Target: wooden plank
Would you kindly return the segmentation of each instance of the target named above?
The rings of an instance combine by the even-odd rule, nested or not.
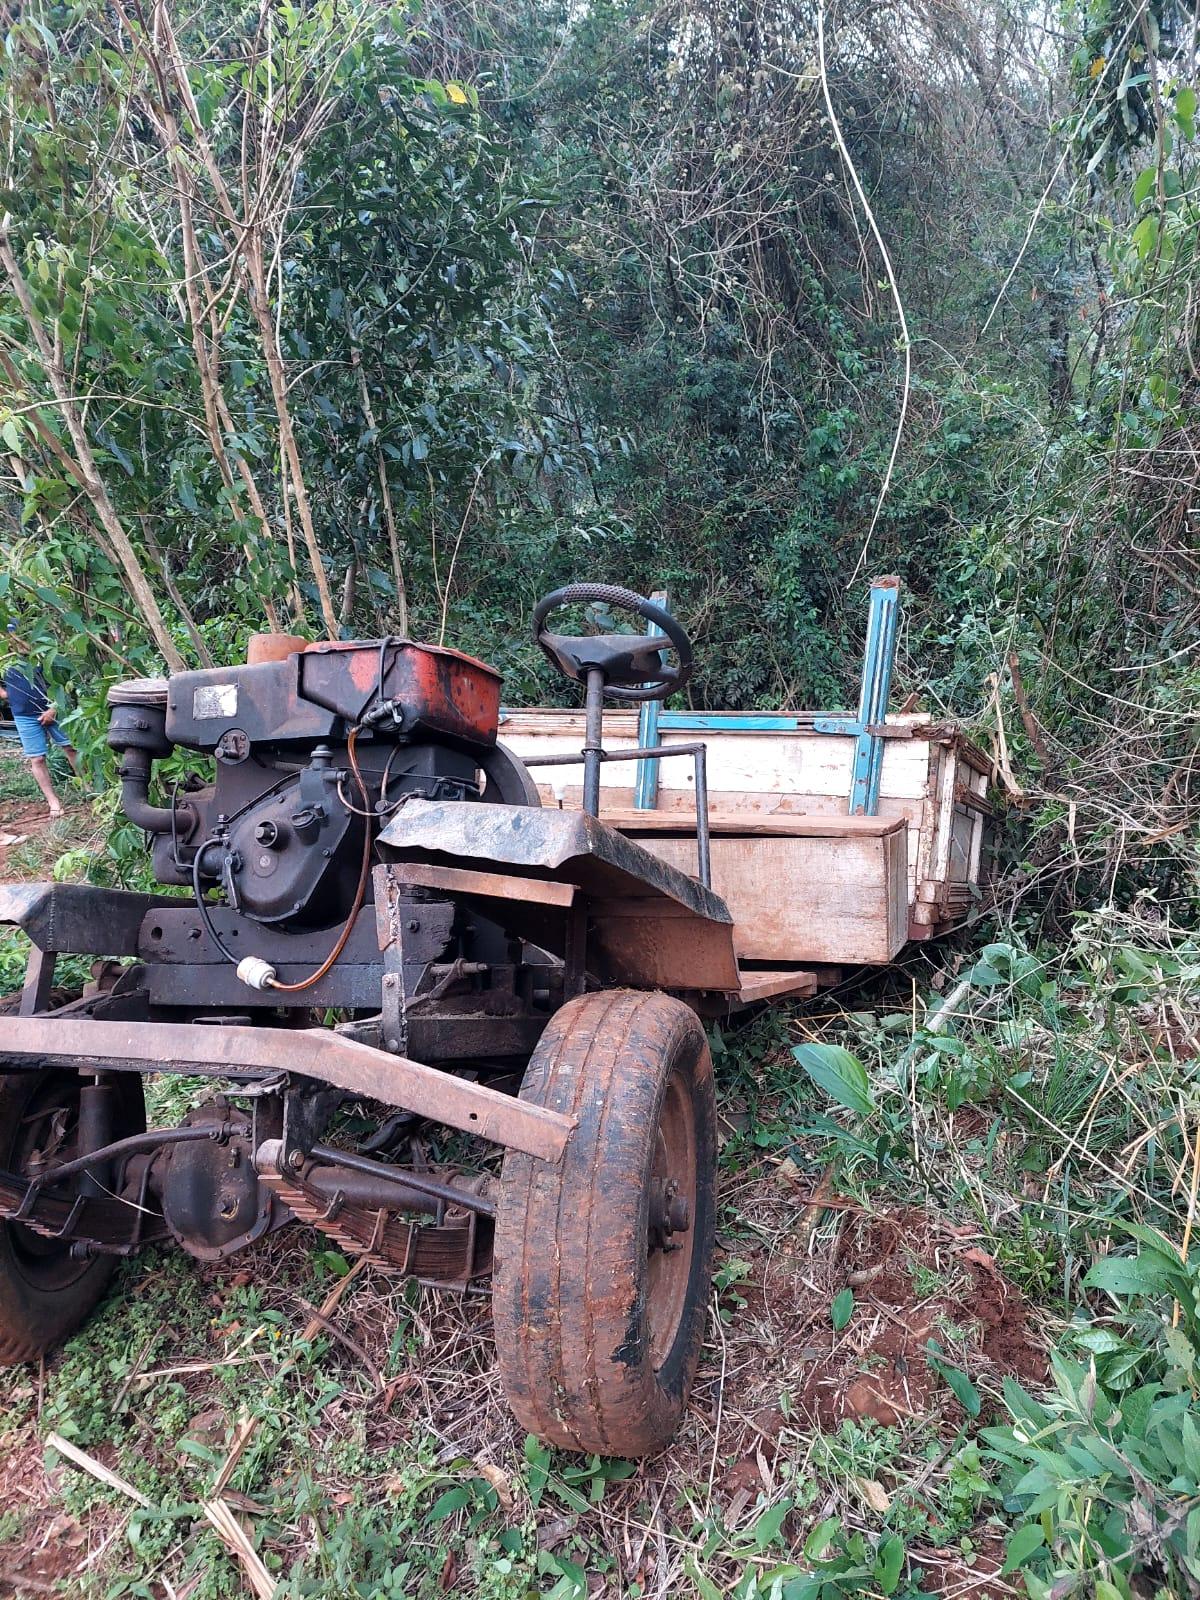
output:
[[[569,907],[575,898],[576,888],[572,885],[507,874],[419,863],[395,863],[389,869],[391,877],[399,884],[444,891],[449,893],[503,900],[514,900],[555,907]]]
[[[903,818],[779,812],[768,814],[727,812],[710,810],[709,825],[711,834],[733,834],[741,836],[771,836],[807,838],[880,837],[897,831],[905,825]],[[606,808],[602,820],[624,833],[639,836],[648,833],[695,833],[695,813],[682,811],[670,813]]]
[[[735,711],[689,712],[662,711],[659,726],[686,734],[690,738],[697,731],[693,724],[702,719],[704,730],[731,736],[767,731],[778,737],[808,737],[816,720],[848,715],[844,712],[804,709],[771,713],[748,713]],[[572,733],[583,728],[583,709],[549,707],[505,708],[500,717],[500,733],[507,743],[511,734]],[[889,713],[886,726],[902,735],[936,734],[945,738],[945,724],[937,723],[930,712]],[[633,734],[637,730],[638,712],[605,707],[606,732]]]
[[[884,837],[882,844],[884,856],[884,885],[904,885],[901,891],[886,894],[886,905],[889,918],[889,942],[894,951],[899,951],[907,941],[910,902],[907,867],[907,848],[909,840],[908,831],[898,826],[894,832]]]
[[[742,985],[736,997],[739,1003],[746,1005],[770,999],[806,997],[816,993],[818,986],[817,973],[801,968],[796,969],[772,970],[765,969],[742,972]]]
[[[908,921],[907,829],[896,825],[889,834],[822,838],[716,836],[712,842],[713,889],[724,898],[734,918],[734,943],[739,957],[776,963],[884,964],[902,948]],[[684,835],[649,834],[638,836],[644,848],[686,871],[694,849],[693,839]]]
[[[854,741],[832,734],[732,734],[707,734],[709,791],[760,792],[794,795],[824,795],[848,802],[852,777]],[[913,739],[887,741],[884,748],[880,796],[919,799],[927,780],[931,746],[927,740]],[[574,755],[581,751],[583,736],[581,721],[577,728],[561,732],[507,727],[501,729],[505,744],[519,757],[536,761],[538,755]],[[684,793],[695,789],[691,760],[683,757],[659,761],[660,806],[667,792]],[[534,779],[545,789],[579,784],[583,761],[579,761],[555,770],[553,776],[533,766]],[[608,762],[601,770],[601,786],[603,791],[634,788],[634,774],[621,762]],[[604,740],[606,750],[613,752],[636,749],[636,724],[628,732],[612,728],[606,716]],[[693,741],[693,736],[668,732],[663,735],[662,749]]]
[[[826,713],[793,712],[773,718],[765,714],[706,713],[702,736],[708,748],[708,784],[714,841],[739,836],[751,840],[821,838],[826,831],[812,819],[829,819],[830,837],[853,837],[844,829],[852,779],[853,740],[815,731],[814,721]],[[991,763],[953,724],[936,722],[927,712],[888,717],[877,818],[907,824],[905,867],[908,905],[917,904],[919,885],[936,883],[938,909],[954,885],[977,885],[986,851],[985,817]],[[680,839],[694,835],[694,776],[689,760],[661,762],[657,808],[633,821],[633,774],[620,762],[608,763],[602,771],[602,815],[605,821],[645,841],[652,821],[656,833]],[[583,738],[582,712],[538,709],[510,714],[500,732],[518,755],[579,751]],[[533,772],[547,803],[580,807],[582,762],[549,773]],[[631,712],[605,713],[605,747],[633,748],[637,717]],[[697,737],[685,714],[663,713],[660,724],[664,747]],[[889,886],[894,876],[894,859],[873,870]],[[790,949],[767,960],[817,959]],[[695,858],[672,857],[684,871],[695,872]],[[888,914],[885,944],[894,942],[896,921]],[[838,960],[864,960],[863,954],[839,953]],[[725,887],[725,899],[737,898],[736,888]]]

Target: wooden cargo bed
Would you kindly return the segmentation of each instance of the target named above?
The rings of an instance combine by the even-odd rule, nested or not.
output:
[[[734,913],[738,957],[765,968],[746,977],[767,991],[799,978],[798,968],[815,967],[814,983],[847,966],[884,965],[911,939],[927,939],[957,922],[980,893],[987,853],[989,761],[957,728],[920,713],[895,715],[870,730],[881,750],[873,815],[849,815],[855,770],[855,742],[840,732],[823,731],[838,719],[822,712],[766,715],[661,713],[654,734],[663,749],[700,740],[706,744],[713,886]],[[696,873],[695,778],[690,758],[605,763],[601,773],[601,818],[674,866]],[[583,741],[583,712],[537,709],[505,712],[499,734],[521,758],[579,752]],[[583,797],[581,764],[534,770],[544,804],[577,809]],[[605,750],[637,749],[647,742],[636,711],[605,711]]]

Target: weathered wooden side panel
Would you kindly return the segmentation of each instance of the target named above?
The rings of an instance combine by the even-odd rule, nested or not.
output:
[[[853,777],[854,740],[815,729],[816,712],[795,714],[788,728],[748,729],[742,717],[706,714],[704,732],[662,728],[662,748],[702,738],[707,746],[709,808],[712,821],[714,886],[735,912],[739,953],[748,959],[839,964],[889,962],[908,938],[926,938],[959,919],[975,898],[985,863],[988,761],[956,730],[919,713],[888,717],[877,815],[867,819],[847,816]],[[635,764],[615,761],[602,768],[601,816],[685,871],[696,872],[694,771],[689,757],[660,762],[655,810],[635,810]],[[500,737],[521,758],[579,752],[583,738],[582,712],[539,709],[505,713]],[[545,803],[577,810],[582,801],[582,764],[532,771]],[[605,717],[604,746],[611,751],[637,748],[637,716],[633,712],[608,711]],[[648,828],[663,836],[651,843]]]
[[[847,834],[717,834],[711,841],[713,887],[727,903],[735,921],[734,941],[739,958],[780,963],[883,964],[893,959],[908,938],[907,831],[900,820],[856,819],[876,824]],[[695,843],[688,834],[637,831],[633,835],[645,849],[683,871],[695,871]]]

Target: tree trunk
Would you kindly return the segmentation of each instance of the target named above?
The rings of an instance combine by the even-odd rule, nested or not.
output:
[[[409,623],[407,594],[401,559],[398,534],[384,457],[379,438],[379,432],[359,351],[352,343],[351,360],[357,374],[362,408],[368,427],[376,435],[375,451],[381,500],[388,536],[396,593],[396,604],[399,634],[408,637]]]
[[[0,259],[40,355],[74,449],[72,471],[82,486],[97,518],[111,542],[147,626],[170,672],[186,671],[186,664],[173,640],[140,559],[121,522],[96,465],[78,404],[72,395],[62,361],[33,304],[29,289],[14,253],[7,228],[0,229]]]

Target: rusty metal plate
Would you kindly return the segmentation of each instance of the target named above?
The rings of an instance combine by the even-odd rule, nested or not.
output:
[[[151,909],[179,907],[180,901],[169,897],[79,884],[37,882],[24,884],[0,884],[0,925],[18,926],[39,949],[64,954],[80,954],[101,957],[131,956],[137,953],[139,927]]]

